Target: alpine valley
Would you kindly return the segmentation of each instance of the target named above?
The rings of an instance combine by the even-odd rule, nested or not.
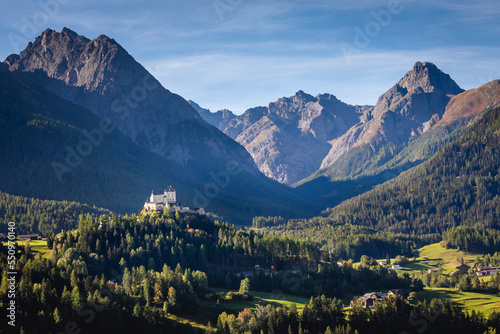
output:
[[[300,90],[295,95],[249,109],[239,116],[225,108],[215,113],[168,90],[115,40],[103,34],[92,40],[65,27],[59,32],[47,28],[18,54],[11,54],[0,65],[0,303],[7,313],[0,322],[0,333],[15,328],[16,333],[293,333],[489,333],[500,331],[500,79],[466,91],[433,63],[419,61],[371,105],[350,105],[330,93],[314,96]]]

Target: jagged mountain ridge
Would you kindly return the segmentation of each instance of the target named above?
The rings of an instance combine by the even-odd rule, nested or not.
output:
[[[261,171],[269,177],[287,184],[301,184],[322,175],[326,175],[330,178],[354,177],[380,169],[411,142],[435,126],[443,118],[446,107],[451,98],[463,91],[449,76],[437,68],[434,64],[426,62],[417,62],[411,70],[391,88],[379,98],[375,107],[365,106],[348,106],[329,94],[320,95],[315,98],[301,91],[292,97],[280,99],[266,107],[258,107],[250,109],[240,116],[219,112],[214,114],[196,105],[202,117],[244,146],[251,155]]]
[[[386,143],[392,144],[395,148],[404,146],[412,137],[417,137],[429,129],[431,124],[435,124],[437,120],[442,118],[446,107],[451,98],[463,91],[448,75],[440,71],[434,64],[417,62],[407,74],[379,98],[370,118],[358,124],[333,144],[331,150],[322,162],[321,168],[327,168],[352,148],[367,144],[376,152],[380,146]],[[338,176],[347,176],[344,170]]]
[[[307,137],[298,135],[297,129],[308,131],[307,120],[316,120],[313,113],[303,107],[314,102],[315,98],[300,91],[294,97],[281,99],[267,107],[259,107],[247,110],[244,114],[225,122],[223,127],[218,123],[219,128],[246,147],[261,170],[269,176],[283,182],[283,175],[291,174],[292,168],[306,170],[303,165],[312,166],[312,162],[322,159],[322,168],[317,171],[312,170],[312,175],[293,185],[302,193],[311,195],[324,205],[332,205],[390,179],[426,160],[448,143],[456,139],[466,131],[466,125],[490,106],[495,105],[495,84],[491,83],[475,92],[464,92],[451,78],[431,63],[418,62],[399,81],[378,99],[376,106],[358,109],[357,120],[352,126],[339,135],[329,138],[319,131],[309,134],[321,138],[321,142],[307,142]],[[268,163],[281,155],[286,155],[293,166],[287,169]],[[294,104],[302,116],[296,127],[283,126],[291,122]],[[330,143],[329,152],[325,154],[325,141]],[[285,151],[285,147],[293,147],[297,150]]]
[[[189,104],[181,97],[168,91],[114,40],[104,35],[91,40],[65,28],[60,33],[47,29],[18,55],[10,55],[5,62],[11,71],[17,71],[63,98],[89,109],[99,117],[111,119],[120,131],[142,146],[156,153],[162,154],[173,160],[185,164],[189,161],[203,157],[208,158],[207,151],[213,161],[236,159],[249,171],[258,172],[244,150],[207,124]]]
[[[319,167],[323,158],[330,148],[329,142],[344,134],[351,126],[359,122],[373,107],[367,106],[351,106],[344,103],[331,94],[324,94],[314,97],[299,90],[294,96],[281,98],[265,107],[258,107],[250,109],[240,116],[231,117],[232,113],[225,116],[220,111],[214,114],[203,108],[196,108],[205,119],[215,125],[226,134],[244,146],[252,156],[262,172],[269,177],[286,184],[291,184],[297,182],[315,172]]]
[[[470,127],[486,113],[493,108],[500,106],[500,80],[495,80],[480,87],[463,92],[453,97],[447,105],[442,118],[435,115],[428,124],[430,128],[421,135],[411,138],[409,142],[400,148],[389,142],[382,145],[377,151],[373,150],[369,144],[365,144],[351,148],[348,152],[327,168],[319,171],[296,185],[297,189],[304,193],[315,193],[320,201],[326,205],[334,206],[343,200],[364,192],[376,185],[392,179],[396,177],[403,172],[420,164],[432,157],[444,147],[466,133]],[[346,179],[342,179],[338,177],[341,172],[353,167],[358,168],[368,166],[365,171],[361,170],[357,176]]]

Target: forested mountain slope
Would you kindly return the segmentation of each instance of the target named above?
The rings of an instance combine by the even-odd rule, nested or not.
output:
[[[79,215],[90,214],[94,216],[107,215],[112,214],[109,210],[93,207],[75,202],[61,201],[63,202],[36,199],[12,195],[0,192],[0,233],[7,233],[8,223],[14,221],[17,235],[22,234],[41,233],[41,235],[47,237],[49,233],[58,232],[62,230],[71,230],[78,226]]]
[[[437,232],[442,232],[448,228],[459,225],[480,226],[496,228],[500,227],[500,108],[497,107],[487,113],[471,127],[465,135],[447,146],[425,163],[401,175],[395,179],[377,187],[373,190],[350,200],[330,210],[329,218],[337,222],[359,224],[386,231],[397,231],[421,234]]]

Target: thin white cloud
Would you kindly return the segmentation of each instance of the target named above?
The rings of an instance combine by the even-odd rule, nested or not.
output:
[[[488,56],[498,54],[500,48],[487,48],[463,47],[420,51],[378,51],[366,52],[354,57],[350,64],[341,56],[324,57],[312,56],[271,56],[210,54],[150,61],[146,63],[146,68],[161,81],[165,87],[214,111],[225,107],[240,114],[248,108],[269,103],[280,97],[291,95],[300,89],[312,94],[331,93],[349,104],[374,104],[380,95],[388,89],[409,71],[416,61],[429,61],[435,63],[440,69],[449,74],[466,90],[482,85],[481,78],[500,77],[500,69],[493,71],[498,61],[497,56]]]

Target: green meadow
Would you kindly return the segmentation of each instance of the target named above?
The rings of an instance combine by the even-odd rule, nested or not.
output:
[[[462,263],[458,260],[463,258],[465,264],[473,268],[476,256],[482,254],[474,254],[468,253],[454,249],[446,249],[441,247],[439,243],[428,245],[419,249],[419,257],[414,260],[409,257],[409,263],[404,265],[402,270],[397,271],[401,273],[418,274],[426,272],[430,269],[438,269],[443,275],[449,275],[458,268]],[[391,257],[391,264],[386,266],[387,267],[391,266],[395,259]],[[380,259],[377,261],[384,260],[386,259]],[[428,259],[424,259],[424,257],[428,257]]]
[[[429,300],[433,298],[437,298],[446,301],[450,301],[458,304],[462,308],[470,312],[473,310],[482,312],[488,315],[495,311],[500,311],[500,296],[473,292],[463,292],[448,288],[426,288],[417,294],[417,299],[425,299]]]

